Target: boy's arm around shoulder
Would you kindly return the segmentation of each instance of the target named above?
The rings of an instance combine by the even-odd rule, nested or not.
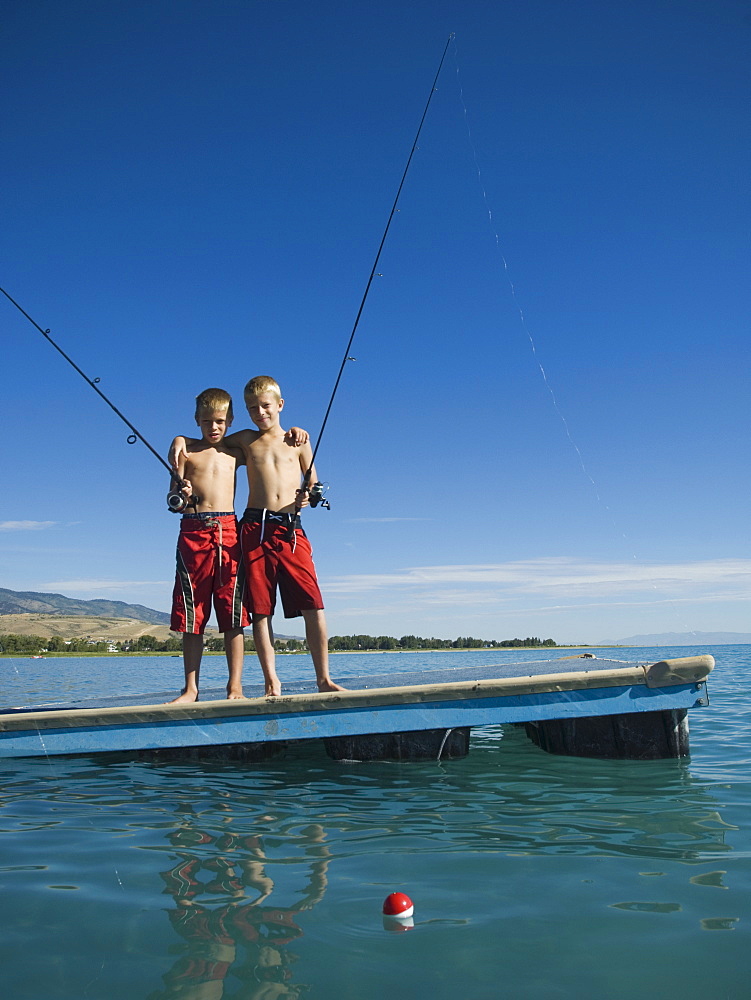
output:
[[[285,443],[289,444],[295,447],[309,443],[309,436],[308,432],[301,428],[292,425],[285,433]]]
[[[236,448],[245,449],[258,438],[259,432],[248,429],[244,429],[225,436],[222,443],[229,448]]]
[[[188,438],[179,434],[173,440],[171,444],[168,457],[168,461],[172,469],[182,478],[184,472],[185,464],[188,458],[188,451],[190,444],[194,439]]]
[[[259,438],[261,432],[245,429],[225,436],[222,442],[230,448],[237,447],[246,448]],[[301,428],[293,426],[285,432],[284,437],[285,443],[295,447],[299,446],[308,442],[309,438],[308,432]]]

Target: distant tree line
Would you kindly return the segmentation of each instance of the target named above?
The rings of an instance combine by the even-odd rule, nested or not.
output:
[[[44,652],[108,652],[110,644],[104,641],[98,642],[93,642],[85,638],[74,639],[67,642],[59,637],[44,637],[32,635],[0,634],[0,652],[34,655]]]
[[[181,638],[169,637],[166,641],[161,641],[152,636],[146,635],[133,640],[115,643],[107,640],[97,640],[86,637],[65,640],[59,636],[45,637],[34,635],[0,634],[0,652],[33,655],[41,653],[106,653],[114,651],[121,652],[180,651],[182,647]]]
[[[349,635],[351,636],[333,636],[329,641],[329,649],[338,651],[371,650],[455,649],[541,647],[556,647],[556,642],[551,639],[542,640],[537,637],[518,638],[503,640],[488,640],[471,637],[459,637],[453,640],[448,639],[424,638],[413,635],[405,635],[398,639],[390,636]]]
[[[181,652],[182,640],[180,636],[171,636],[164,641],[147,634],[134,639],[119,642],[99,641],[83,637],[67,641],[58,636],[46,637],[30,635],[0,634],[0,653],[35,655],[42,653],[91,653],[126,652],[135,653],[162,652]],[[459,637],[453,640],[406,635],[401,637],[360,635],[338,636],[329,638],[329,649],[333,651],[386,650],[516,648],[555,647],[555,640],[532,637],[501,640],[485,640],[472,637]],[[275,648],[279,651],[295,652],[308,650],[305,640],[293,639],[275,639]],[[206,636],[204,645],[207,652],[221,652],[225,648],[222,636]],[[252,637],[245,637],[245,652],[255,652],[255,646]]]
[[[145,653],[152,652],[180,652],[182,648],[182,638],[178,635],[162,640],[148,634],[129,640],[114,642],[83,637],[65,641],[60,636],[46,637],[34,635],[20,635],[12,634],[0,634],[0,653],[27,655],[37,655],[41,653],[96,653],[105,654],[113,652]],[[275,640],[275,648],[280,651],[294,651],[307,650],[306,644],[300,639]],[[209,652],[220,652],[224,650],[224,642],[222,636],[205,636],[205,649]],[[256,647],[251,636],[245,638],[245,652],[254,652]]]

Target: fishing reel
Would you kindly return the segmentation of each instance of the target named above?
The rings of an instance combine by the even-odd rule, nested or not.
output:
[[[318,482],[309,488],[308,494],[309,504],[312,509],[319,505],[325,509],[330,509],[330,505],[329,501],[325,499],[324,494],[329,485]]]
[[[193,493],[189,498],[181,490],[174,488],[169,493],[167,497],[167,505],[170,512],[177,513],[181,513],[190,507],[195,511],[201,502],[201,498]]]

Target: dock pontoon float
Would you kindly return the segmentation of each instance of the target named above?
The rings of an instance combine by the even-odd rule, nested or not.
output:
[[[689,753],[687,710],[708,704],[706,679],[715,662],[707,655],[641,663],[585,656],[478,667],[457,666],[443,670],[345,679],[348,691],[320,694],[305,684],[292,685],[280,698],[252,697],[241,700],[205,700],[192,704],[163,704],[153,695],[65,705],[25,706],[0,710],[0,757],[47,757],[118,752],[197,755],[215,753],[251,759],[279,750],[288,742],[323,739],[329,756],[337,760],[408,759],[449,759],[467,754],[471,727],[505,724],[523,725],[533,741],[546,752],[576,756],[633,759],[679,758]]]

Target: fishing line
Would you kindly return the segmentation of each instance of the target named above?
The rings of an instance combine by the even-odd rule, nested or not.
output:
[[[168,471],[173,481],[179,484],[182,482],[175,472],[135,427],[121,412],[102,391],[98,386],[100,378],[90,379],[83,371],[50,336],[50,329],[44,330],[11,296],[6,290],[0,287],[0,291],[29,321],[79,374],[126,425],[132,432],[127,439],[127,444],[133,444],[139,439]]]
[[[501,238],[493,216],[492,210],[484,183],[477,150],[474,142],[460,76],[457,47],[455,42],[453,52],[454,56],[456,79],[469,144],[472,154],[479,187],[498,254],[502,264],[503,272],[509,287],[512,301],[518,313],[521,327],[529,342],[532,354],[552,403],[553,407],[563,426],[567,439],[575,452],[582,472],[591,485],[598,503],[607,512],[614,530],[624,541],[634,563],[638,564],[636,552],[631,540],[623,529],[619,527],[610,507],[603,499],[597,484],[587,468],[582,452],[573,436],[568,422],[560,406],[546,371],[538,355],[536,344],[517,296],[510,269],[502,247]],[[682,619],[672,599],[668,597],[664,603],[670,604],[675,617],[688,632],[694,631]],[[656,584],[649,582],[655,594],[659,593]]]
[[[545,387],[549,394],[556,413],[561,421],[568,439],[576,454],[583,473],[593,488],[598,501],[609,511],[608,507],[602,500],[596,483],[588,471],[581,451],[571,433],[569,425],[558,403],[555,393],[537,353],[536,343],[526,322],[523,310],[518,300],[508,264],[502,248],[500,236],[495,224],[492,211],[484,184],[478,156],[470,127],[468,111],[465,101],[459,71],[457,48],[455,44],[454,53],[457,86],[462,107],[468,142],[471,149],[479,187],[486,211],[489,224],[494,236],[495,246],[501,260],[505,277],[508,283],[512,301],[518,313],[522,329],[528,338],[534,360],[539,370]]]
[[[377,252],[342,360],[311,458],[310,465],[303,479],[303,488],[308,488],[313,466],[337,391],[347,362],[356,360],[349,355],[359,323],[373,280],[377,275],[377,269],[380,258],[398,203],[419,139],[421,132],[449,46],[455,36],[452,32],[447,40],[415,137]]]

